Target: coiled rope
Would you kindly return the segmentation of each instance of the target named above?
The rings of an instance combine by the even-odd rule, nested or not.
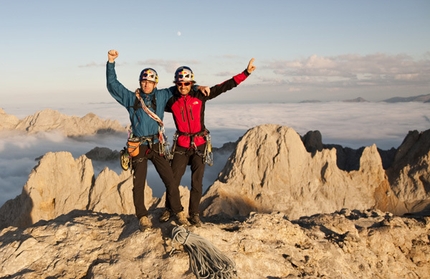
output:
[[[176,242],[183,245],[185,250],[189,255],[191,269],[198,279],[204,279],[208,278],[213,279],[231,279],[236,277],[235,263],[232,260],[223,254],[220,250],[215,247],[208,241],[200,236],[188,231],[183,226],[175,226],[172,231],[172,242]]]

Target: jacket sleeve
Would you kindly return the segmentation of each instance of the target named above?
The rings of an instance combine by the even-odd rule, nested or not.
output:
[[[158,90],[157,105],[159,104],[163,106],[163,110],[165,110],[166,105],[168,102],[170,98],[172,98],[173,95],[176,89],[176,86],[171,86],[171,87]]]
[[[212,99],[227,91],[232,89],[238,85],[242,82],[250,75],[247,70],[244,70],[244,71],[234,76],[230,79],[225,81],[210,88],[210,94],[207,99]]]
[[[126,107],[128,107],[133,106],[133,105],[135,98],[135,93],[129,90],[122,85],[117,79],[115,68],[115,63],[111,63],[107,62],[106,69],[106,76],[107,88],[110,94],[117,102]]]

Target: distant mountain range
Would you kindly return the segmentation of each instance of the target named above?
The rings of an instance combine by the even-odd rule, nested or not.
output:
[[[393,103],[400,102],[418,102],[429,103],[430,101],[430,94],[425,94],[427,95],[421,95],[409,97],[395,97],[384,100],[382,101],[385,102]]]
[[[427,95],[421,95],[409,97],[395,97],[383,100],[381,101],[384,102],[392,103],[403,102],[417,102],[430,103],[430,94],[425,94]],[[370,102],[361,97],[354,98],[356,99],[343,100],[343,102]],[[318,103],[323,101],[317,100],[304,100],[299,103]]]
[[[359,97],[357,98],[348,100],[344,100],[344,102],[368,102],[368,101],[361,97]]]

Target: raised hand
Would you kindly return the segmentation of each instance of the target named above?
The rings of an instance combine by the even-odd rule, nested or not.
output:
[[[109,50],[108,53],[108,61],[111,63],[113,63],[118,56],[118,54],[119,56],[118,51],[114,50]]]
[[[252,73],[256,68],[257,67],[253,65],[253,63],[255,59],[253,57],[249,62],[247,68],[248,73]]]

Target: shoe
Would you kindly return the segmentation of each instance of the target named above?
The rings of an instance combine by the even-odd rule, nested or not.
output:
[[[169,220],[171,216],[171,213],[167,208],[162,214],[159,219],[160,222],[165,222],[169,221]]]
[[[187,219],[184,211],[182,211],[176,214],[176,216],[177,220],[179,224],[180,225],[187,226],[191,225],[190,224]]]
[[[195,213],[197,214],[193,214],[188,218],[190,219],[188,219],[192,226],[193,225],[197,227],[200,227],[202,223],[201,222],[199,215],[199,214]]]
[[[139,228],[142,232],[151,227],[151,222],[147,216],[144,216],[139,219]]]

